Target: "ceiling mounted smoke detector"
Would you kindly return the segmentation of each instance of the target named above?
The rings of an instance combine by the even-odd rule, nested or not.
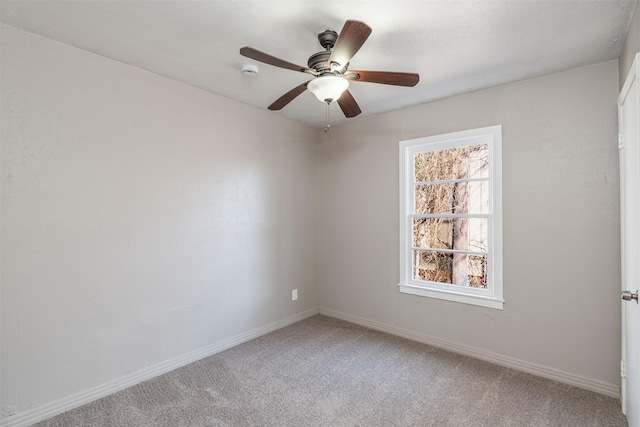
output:
[[[242,66],[242,70],[241,70],[243,75],[252,76],[257,76],[258,74],[258,68],[256,65],[247,63]]]

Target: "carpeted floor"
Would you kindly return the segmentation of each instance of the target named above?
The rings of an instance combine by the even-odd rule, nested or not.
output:
[[[626,426],[626,421],[620,410],[619,400],[448,352],[323,316],[315,316],[43,422],[39,426],[311,426]]]

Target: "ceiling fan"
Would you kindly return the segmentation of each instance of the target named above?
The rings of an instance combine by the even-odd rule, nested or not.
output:
[[[419,75],[415,73],[377,71],[357,71],[348,69],[349,62],[362,46],[373,30],[363,22],[355,20],[347,20],[339,35],[335,31],[327,30],[318,35],[318,40],[325,50],[314,54],[309,57],[307,67],[297,65],[262,52],[250,47],[244,47],[240,49],[240,54],[244,56],[273,66],[309,74],[316,77],[297,86],[269,105],[268,110],[280,110],[288,104],[307,89],[313,93],[320,101],[329,104],[336,100],[347,119],[361,114],[360,108],[352,95],[348,90],[349,82],[364,82],[411,87],[415,86],[419,81]]]

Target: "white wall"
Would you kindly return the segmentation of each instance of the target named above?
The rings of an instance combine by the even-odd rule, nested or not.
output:
[[[333,127],[329,136],[320,144],[320,194],[318,276],[321,308],[395,329],[499,357],[547,372],[555,372],[615,392],[619,379],[620,342],[619,199],[616,105],[618,61],[606,63],[480,91]],[[502,124],[503,128],[504,295],[506,303],[503,311],[398,293],[399,268],[398,141],[486,126]]]
[[[622,89],[636,54],[636,53],[640,51],[640,9],[637,3],[630,21],[625,40],[619,60],[619,88]]]
[[[2,26],[1,265],[1,406],[6,415],[16,408],[18,414],[146,368],[317,307],[316,285],[317,165],[317,132],[301,124],[80,50]],[[299,301],[291,303],[291,289],[299,288]]]

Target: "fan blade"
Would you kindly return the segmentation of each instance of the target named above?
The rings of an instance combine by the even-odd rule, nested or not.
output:
[[[343,75],[351,81],[364,82],[413,87],[419,82],[419,75],[415,73],[394,72],[374,71],[361,71],[349,70]]]
[[[333,62],[339,64],[339,68],[344,67],[359,50],[372,32],[372,30],[368,25],[363,22],[354,20],[348,20],[340,33],[332,52],[328,62],[329,68]]]
[[[307,89],[307,84],[310,82],[308,81],[298,86],[297,86],[283,95],[278,99],[271,104],[268,108],[270,110],[280,110],[302,93]]]
[[[347,118],[351,118],[360,115],[361,111],[356,101],[350,92],[347,89],[340,97],[337,101],[344,114]]]
[[[306,72],[310,72],[315,75],[317,74],[316,70],[310,69],[310,68],[294,64],[275,57],[265,53],[257,50],[250,47],[244,47],[240,49],[240,54],[246,57],[271,65],[278,67],[295,71]]]

